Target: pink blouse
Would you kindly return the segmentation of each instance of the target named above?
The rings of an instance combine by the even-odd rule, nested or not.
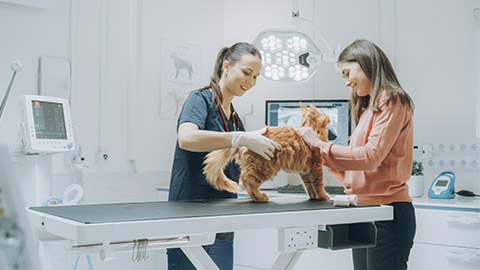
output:
[[[392,99],[387,106],[382,93],[379,98],[379,108],[381,112],[375,113],[367,108],[360,117],[359,122],[352,135],[349,146],[341,146],[330,143],[320,144],[320,150],[325,160],[325,164],[332,175],[344,185],[347,194],[356,194],[360,202],[374,204],[388,204],[394,202],[408,202],[412,201],[408,193],[408,187],[406,183],[410,176],[412,168],[413,148],[413,129],[412,112],[407,106],[403,105],[399,99],[394,103]]]

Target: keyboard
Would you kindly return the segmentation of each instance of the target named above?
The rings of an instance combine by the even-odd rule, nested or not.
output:
[[[305,189],[304,189],[303,185],[291,185],[287,184],[287,185],[280,187],[276,190],[280,193],[306,193]],[[345,194],[343,186],[324,186],[326,193],[335,195],[336,194]]]
[[[343,195],[345,194],[343,186],[324,186],[326,193],[333,195]]]
[[[291,185],[287,184],[287,185],[280,187],[279,187],[277,191],[280,193],[306,193],[305,189],[304,189],[303,185]]]

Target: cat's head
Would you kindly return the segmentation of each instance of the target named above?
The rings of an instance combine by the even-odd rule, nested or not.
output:
[[[310,108],[305,107],[302,103],[300,105],[302,113],[302,121],[300,126],[305,126],[310,127],[317,132],[318,135],[321,140],[326,142],[328,139],[328,131],[326,127],[330,123],[330,119],[326,113],[322,110],[317,108],[311,103]]]

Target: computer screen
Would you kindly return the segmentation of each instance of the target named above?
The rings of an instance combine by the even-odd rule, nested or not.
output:
[[[24,131],[24,151],[28,153],[57,152],[72,150],[74,141],[68,100],[54,97],[28,95],[20,96],[20,104],[22,119],[22,124]]]
[[[327,127],[328,131],[328,141],[339,145],[348,146],[348,137],[350,134],[350,124],[349,103],[349,99],[336,99],[334,100],[266,100],[266,117],[265,121],[267,126],[285,126],[287,125],[296,128],[300,127],[302,116],[300,106],[301,102],[304,106],[309,107],[311,103],[318,108],[323,110],[330,118],[331,122]]]

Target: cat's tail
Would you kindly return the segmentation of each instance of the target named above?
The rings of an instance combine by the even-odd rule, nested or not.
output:
[[[213,151],[206,155],[204,162],[203,161],[204,167],[203,172],[211,186],[218,190],[224,190],[233,193],[237,193],[240,188],[239,184],[228,178],[224,173],[224,169],[227,165],[239,152],[240,148],[235,148],[231,149],[227,149],[217,150]]]

